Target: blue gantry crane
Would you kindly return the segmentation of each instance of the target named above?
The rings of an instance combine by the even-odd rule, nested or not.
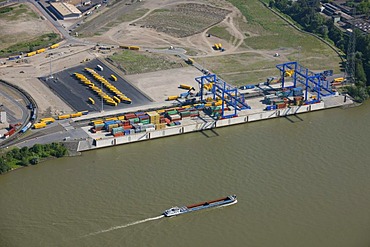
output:
[[[281,78],[282,88],[291,88],[289,87],[297,88],[297,82],[303,84],[305,87],[305,97],[304,99],[307,103],[308,99],[308,88],[312,91],[317,93],[317,100],[319,101],[321,97],[329,96],[334,94],[328,81],[325,80],[325,77],[327,74],[333,71],[325,71],[322,73],[315,73],[304,67],[297,62],[289,62],[281,64],[275,66],[280,70],[281,74]],[[292,77],[293,79],[293,86],[285,87],[285,75],[287,71],[293,71]]]
[[[237,115],[237,111],[245,110],[246,109],[250,109],[250,106],[246,102],[243,95],[238,92],[238,88],[232,86],[228,84],[224,81],[216,76],[216,74],[210,74],[206,75],[195,78],[198,83],[200,88],[200,101],[204,101],[204,84],[214,83],[211,90],[212,97],[215,101],[217,96],[222,100],[222,118],[231,118]],[[229,106],[233,108],[234,113],[225,115],[225,102]]]

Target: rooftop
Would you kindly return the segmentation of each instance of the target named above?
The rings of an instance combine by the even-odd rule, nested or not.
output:
[[[72,14],[76,14],[80,15],[81,14],[80,10],[79,10],[73,5],[68,3],[58,2],[52,2],[54,3],[50,3],[61,15],[66,16]]]

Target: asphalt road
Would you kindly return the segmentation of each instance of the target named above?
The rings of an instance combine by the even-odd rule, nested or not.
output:
[[[76,72],[84,74],[88,78],[97,86],[101,88],[101,83],[97,81],[84,70],[85,66],[93,69],[106,79],[119,90],[132,100],[132,104],[121,103],[116,107],[105,104],[103,104],[103,110],[105,111],[123,109],[134,106],[138,106],[147,104],[151,102],[145,95],[122,78],[115,73],[109,68],[97,60],[94,60],[83,65],[65,70],[54,75],[54,79],[40,78],[43,82],[55,92],[68,104],[77,111],[82,111],[86,110],[93,111],[101,111],[101,98],[89,88],[80,82],[72,75]],[[110,74],[115,74],[118,79],[116,82],[110,80]],[[107,88],[103,87],[103,91],[112,97],[115,95],[108,91]],[[95,100],[95,105],[91,105],[88,101],[89,96]],[[103,71],[98,71],[95,67],[99,64],[103,67]]]

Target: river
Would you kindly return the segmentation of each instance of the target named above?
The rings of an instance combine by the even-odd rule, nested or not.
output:
[[[319,247],[370,246],[370,164],[369,160],[370,122],[370,102],[359,107],[344,109],[334,109],[228,127],[202,133],[194,133],[86,152],[82,156],[57,159],[0,176],[0,247],[12,246],[141,246],[190,246]],[[231,206],[206,210],[171,218],[157,217],[166,209],[176,205],[180,206],[218,198],[235,193],[238,197],[238,203]]]

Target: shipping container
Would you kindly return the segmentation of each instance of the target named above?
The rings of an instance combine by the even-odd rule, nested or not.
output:
[[[126,135],[122,132],[118,132],[112,135],[115,137],[118,137]]]

